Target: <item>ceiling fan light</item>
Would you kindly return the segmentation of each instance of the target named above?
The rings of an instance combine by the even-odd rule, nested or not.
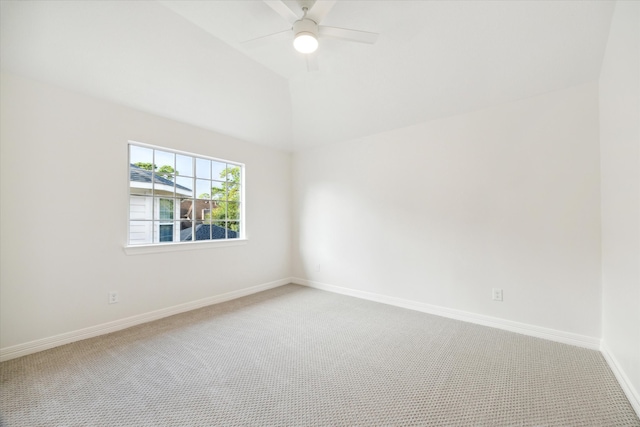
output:
[[[314,34],[306,32],[303,32],[296,34],[293,44],[294,44],[294,47],[298,52],[306,54],[314,52],[318,47],[318,41]]]

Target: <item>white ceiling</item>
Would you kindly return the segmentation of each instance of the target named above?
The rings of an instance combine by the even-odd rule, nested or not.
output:
[[[593,81],[598,78],[615,2],[603,1],[338,1],[321,24],[381,33],[375,46],[332,39],[322,39],[316,56],[320,71],[308,72],[305,59],[291,48],[292,36],[272,43],[241,44],[247,40],[287,29],[291,26],[262,1],[2,1],[0,43],[2,68],[125,105],[276,148],[294,150],[353,139],[441,117],[469,111]],[[296,1],[286,1],[291,9],[300,13]]]

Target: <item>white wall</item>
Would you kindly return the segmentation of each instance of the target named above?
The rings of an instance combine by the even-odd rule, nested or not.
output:
[[[600,228],[598,114],[598,87],[593,83],[488,109],[434,121],[336,145],[295,154],[293,160],[294,276],[302,279],[484,315],[596,338],[600,336]],[[504,288],[504,303],[491,301],[491,288]]]
[[[1,82],[1,210],[0,349],[188,302],[290,277],[290,203],[290,154],[256,145],[16,76],[3,74]],[[249,240],[246,245],[156,254],[126,255],[122,249],[127,239],[128,184],[127,143],[129,139],[246,163],[247,232]],[[106,293],[111,290],[119,291],[120,303],[108,305]]]
[[[635,397],[636,410],[640,413],[640,2],[617,2],[613,18],[599,83],[600,107],[601,178],[602,204],[602,329],[603,346],[617,365],[629,390]]]

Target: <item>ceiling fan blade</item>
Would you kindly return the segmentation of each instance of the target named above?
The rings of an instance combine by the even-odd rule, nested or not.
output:
[[[377,40],[379,34],[370,32],[333,27],[323,26],[319,26],[319,32],[320,36],[334,38],[361,43],[374,44]]]
[[[241,45],[248,47],[255,47],[267,43],[283,40],[290,39],[292,38],[292,34],[291,30],[285,30],[278,32],[256,38],[248,40],[241,42]]]
[[[306,17],[314,21],[319,24],[324,18],[328,14],[335,4],[337,0],[317,0],[311,8],[307,13]]]
[[[289,23],[292,24],[300,18],[290,9],[286,5],[283,1],[279,0],[263,0],[264,2]]]
[[[307,54],[306,56],[307,70],[308,72],[319,71],[318,61],[317,60],[317,56],[314,54]]]

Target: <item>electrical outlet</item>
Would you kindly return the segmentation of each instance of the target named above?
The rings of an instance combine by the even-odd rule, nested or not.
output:
[[[502,302],[503,300],[503,290],[498,288],[493,288],[492,293],[492,298],[494,301],[498,301]]]
[[[117,292],[113,291],[112,291],[108,293],[108,303],[111,304],[118,303],[119,301],[119,296]]]

